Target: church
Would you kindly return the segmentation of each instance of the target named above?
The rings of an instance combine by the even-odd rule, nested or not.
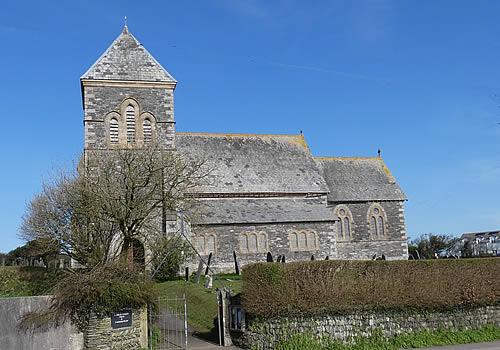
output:
[[[199,187],[193,195],[203,209],[203,215],[193,217],[189,224],[191,241],[202,257],[212,254],[212,265],[217,271],[232,270],[234,253],[241,265],[265,260],[269,251],[273,257],[284,256],[287,261],[318,259],[370,259],[374,256],[384,256],[388,259],[407,259],[407,241],[404,212],[406,197],[381,157],[314,157],[303,135],[237,134],[190,132],[176,132],[176,121],[174,115],[174,93],[177,82],[129,31],[126,25],[122,32],[81,78],[81,84],[84,113],[84,151],[119,149],[128,147],[131,143],[139,147],[154,138],[166,148],[188,158],[197,157],[207,160],[213,170],[210,183]]]

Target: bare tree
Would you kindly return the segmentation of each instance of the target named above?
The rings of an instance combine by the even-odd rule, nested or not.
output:
[[[120,256],[130,259],[132,243],[136,238],[147,245],[162,234],[162,223],[167,215],[180,211],[188,212],[193,205],[192,197],[188,195],[207,178],[210,171],[203,160],[188,160],[173,152],[154,145],[141,149],[98,151],[86,153],[79,167],[73,173],[60,175],[51,182],[44,185],[41,193],[34,198],[28,206],[21,229],[21,237],[27,241],[43,238],[58,242],[60,250],[82,264],[90,267],[111,261]]]

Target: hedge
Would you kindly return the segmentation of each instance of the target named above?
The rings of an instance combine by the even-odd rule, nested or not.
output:
[[[45,295],[50,294],[53,287],[61,279],[61,270],[48,269],[41,267],[31,267],[9,266],[0,267],[0,297],[11,297],[30,296]]]
[[[267,317],[313,315],[359,311],[412,310],[450,310],[458,307],[496,305],[500,303],[500,258],[485,259],[416,260],[406,261],[313,261],[286,263],[261,263],[249,265],[243,269],[243,304],[247,313],[251,315]]]

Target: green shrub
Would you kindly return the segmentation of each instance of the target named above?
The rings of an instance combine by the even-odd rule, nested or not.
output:
[[[500,259],[461,259],[405,261],[311,261],[282,264],[278,263],[262,263],[250,265],[243,269],[243,303],[248,314],[265,317],[312,315],[358,311],[409,310],[448,310],[458,307],[493,305],[500,302]]]
[[[67,272],[54,289],[50,305],[47,309],[28,313],[23,316],[19,326],[22,330],[42,330],[53,326],[57,326],[69,319],[80,331],[84,330],[92,315],[98,318],[109,317],[111,313],[126,307],[137,309],[147,305],[156,303],[157,295],[153,283],[145,273],[130,266],[117,261],[106,265],[99,266],[89,270],[83,269],[72,272]]]
[[[186,242],[178,238],[162,237],[155,242],[155,246],[152,250],[152,270],[154,273],[154,279],[159,282],[162,282],[175,279],[179,276],[179,270],[186,260],[190,258],[193,254],[191,246]]]
[[[41,267],[28,267],[11,266],[7,267],[0,267],[0,297],[11,297],[30,296],[45,295],[49,294],[60,279],[62,275],[61,270],[55,269],[49,269]]]

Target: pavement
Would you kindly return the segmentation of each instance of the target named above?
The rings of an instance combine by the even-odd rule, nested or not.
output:
[[[449,346],[443,346],[427,348],[421,348],[417,350],[500,350],[500,341],[489,343],[481,343],[461,345]],[[189,350],[236,350],[241,349],[234,346],[230,347],[220,347],[215,344],[210,343],[195,337],[189,335],[188,340],[188,346]]]
[[[191,350],[236,350],[241,349],[235,346],[225,347],[221,347],[216,344],[203,340],[192,335],[188,335],[188,349]]]

